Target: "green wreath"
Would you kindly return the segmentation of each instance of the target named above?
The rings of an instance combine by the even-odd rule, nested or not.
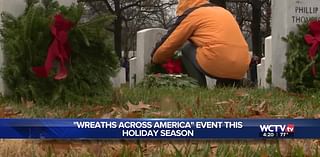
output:
[[[301,92],[308,89],[316,89],[320,87],[320,81],[319,83],[320,75],[318,71],[315,76],[311,73],[313,66],[317,69],[320,69],[319,58],[317,54],[314,60],[310,60],[308,53],[310,46],[306,43],[305,39],[305,35],[311,33],[309,27],[309,22],[306,22],[298,26],[298,32],[290,32],[287,37],[282,39],[288,44],[288,49],[286,54],[287,58],[287,62],[284,69],[283,77],[287,80],[288,86],[289,91],[297,92]],[[320,52],[319,48],[316,52]]]
[[[42,0],[42,5],[36,0],[26,0],[27,6],[24,13],[17,18],[7,13],[1,13],[2,18],[3,28],[0,29],[5,57],[5,65],[2,71],[3,78],[10,92],[10,96],[16,100],[27,100],[42,104],[91,103],[101,103],[105,101],[108,94],[110,94],[111,87],[110,77],[116,73],[119,64],[116,56],[112,51],[112,44],[111,35],[104,29],[106,25],[111,22],[112,17],[108,16],[100,16],[90,19],[83,20],[84,11],[84,6],[80,4],[69,6],[71,7],[60,6],[58,3],[51,0]],[[52,36],[50,32],[50,26],[53,22],[53,18],[57,13],[61,14],[67,19],[71,21],[75,24],[74,28],[69,32],[69,40],[71,47],[71,54],[68,66],[68,78],[58,81],[52,77],[56,72],[55,68],[51,70],[48,78],[39,78],[32,72],[32,67],[43,65],[47,55],[48,48],[52,41]]]

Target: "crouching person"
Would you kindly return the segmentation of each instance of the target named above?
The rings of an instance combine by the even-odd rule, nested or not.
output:
[[[236,21],[231,13],[225,9],[209,2],[206,0],[180,0],[176,12],[178,18],[173,26],[156,46],[152,54],[152,62],[156,64],[162,64],[172,57],[176,51],[182,47],[182,61],[185,69],[189,76],[194,77],[202,87],[207,87],[206,79],[206,75],[217,79],[217,85],[237,85],[247,72],[251,59],[247,44]]]

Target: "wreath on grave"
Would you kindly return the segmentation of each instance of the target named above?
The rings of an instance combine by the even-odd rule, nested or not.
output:
[[[177,51],[174,56],[165,63],[163,64],[147,64],[147,74],[180,74],[185,73],[183,67],[181,59],[182,54],[181,51]]]
[[[70,7],[60,6],[57,1],[47,0],[42,0],[42,4],[36,0],[26,0],[27,6],[24,12],[21,16],[15,17],[8,13],[1,13],[3,26],[0,30],[5,58],[5,65],[1,72],[10,94],[9,96],[17,100],[33,101],[39,104],[92,103],[102,103],[106,100],[106,96],[111,93],[111,87],[110,77],[114,75],[118,68],[118,61],[116,55],[112,53],[111,36],[104,28],[113,18],[109,16],[98,16],[91,18],[83,18],[85,11],[84,5],[78,4],[74,4]],[[56,68],[58,72],[53,72]]]
[[[186,88],[190,88],[199,87],[197,81],[187,75],[183,66],[181,59],[181,51],[177,51],[174,56],[165,63],[163,64],[153,64],[151,63],[146,65],[147,73],[147,75],[144,79],[140,84],[140,86],[148,88],[153,87],[165,87]]]
[[[288,43],[288,49],[286,54],[287,58],[287,63],[284,70],[284,76],[288,83],[288,91],[300,92],[306,89],[315,89],[320,88],[320,71],[319,73],[320,66],[319,61],[319,57],[320,47],[319,49],[320,41],[320,21],[315,20],[311,20],[298,26],[298,32],[290,32],[286,38],[283,38],[284,41]]]

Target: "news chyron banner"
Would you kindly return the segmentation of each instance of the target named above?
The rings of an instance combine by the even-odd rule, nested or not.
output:
[[[290,138],[320,138],[320,120],[316,119],[0,119],[0,138],[3,139],[152,139],[163,139],[167,140],[174,139],[245,139]]]

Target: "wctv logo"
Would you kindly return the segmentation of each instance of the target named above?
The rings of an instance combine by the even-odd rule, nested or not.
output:
[[[294,128],[295,128],[294,124],[289,124],[285,125],[260,125],[260,128],[261,132],[283,132],[292,133],[294,132]]]

